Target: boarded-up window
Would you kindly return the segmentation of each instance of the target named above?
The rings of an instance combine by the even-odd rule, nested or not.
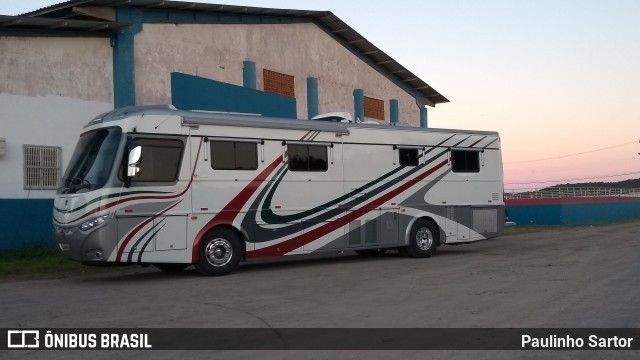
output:
[[[385,120],[384,102],[385,101],[365,96],[364,99],[364,114],[366,118],[370,118],[382,120]]]
[[[294,76],[288,75],[265,69],[263,70],[264,90],[266,92],[292,97],[295,97]]]
[[[61,177],[61,147],[30,145],[24,145],[23,149],[24,161],[24,189],[56,189],[59,185],[59,180]]]

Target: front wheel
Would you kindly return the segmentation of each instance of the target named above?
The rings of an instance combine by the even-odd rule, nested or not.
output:
[[[438,230],[432,221],[425,219],[418,219],[411,228],[409,244],[402,252],[407,254],[408,256],[416,258],[426,258],[431,256],[436,252],[438,245]]]
[[[239,237],[232,231],[228,229],[220,228],[222,229],[216,229],[207,234],[202,240],[199,247],[199,259],[195,266],[203,275],[212,275],[216,276],[229,274],[237,268],[240,262],[242,255],[242,248]]]

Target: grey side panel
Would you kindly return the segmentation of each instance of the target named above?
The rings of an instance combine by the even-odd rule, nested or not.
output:
[[[504,206],[497,206],[493,207],[472,208],[472,229],[477,232],[488,238],[499,236],[503,234],[504,230],[505,209]]]
[[[356,220],[348,224],[347,233],[326,245],[316,250],[317,251],[352,249],[395,247],[399,246],[400,232],[400,219],[404,216],[398,214],[397,211],[388,211],[377,217],[372,219],[362,220]]]
[[[116,250],[117,240],[117,228],[115,219],[109,217],[106,222],[91,231],[88,235],[77,227],[56,227],[55,234],[55,239],[62,254],[70,259],[81,262],[104,263],[109,256]],[[101,259],[94,256],[94,252],[99,250],[103,255]]]

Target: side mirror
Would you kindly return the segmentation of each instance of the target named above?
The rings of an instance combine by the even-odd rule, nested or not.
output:
[[[142,152],[141,146],[137,146],[130,150],[128,159],[127,176],[130,177],[134,177],[138,175],[140,171],[140,169],[138,166],[141,156],[141,150]]]

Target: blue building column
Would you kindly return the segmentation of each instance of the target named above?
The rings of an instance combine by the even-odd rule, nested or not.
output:
[[[355,116],[354,121],[364,121],[364,91],[361,89],[356,89],[353,91],[354,101],[354,114]]]
[[[307,105],[308,119],[310,119],[319,114],[319,110],[318,84],[318,79],[314,77],[307,77]]]
[[[390,123],[397,123],[399,120],[399,109],[398,100],[396,99],[392,99],[389,101],[390,117]]]
[[[256,70],[256,63],[252,61],[243,61],[243,87],[251,89],[257,89]]]
[[[114,35],[113,42],[113,74],[114,96],[114,108],[118,108],[126,106],[136,105],[135,80],[134,36],[142,30],[142,26],[141,15],[139,11],[128,6],[118,6],[116,9],[116,20],[119,22],[132,24],[129,28],[119,31]]]
[[[420,120],[420,127],[427,128],[428,126],[428,115],[424,95],[420,94],[416,94],[416,103],[419,108]]]

